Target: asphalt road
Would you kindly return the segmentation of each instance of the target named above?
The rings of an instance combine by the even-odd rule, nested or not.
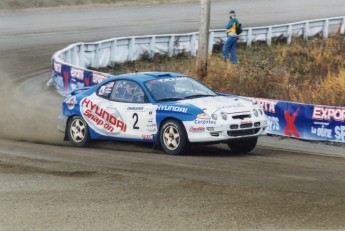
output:
[[[142,7],[65,9],[37,11],[0,12],[0,221],[0,230],[255,230],[331,230],[345,230],[345,152],[343,146],[338,146],[272,137],[261,138],[257,149],[249,155],[230,154],[224,145],[194,147],[187,156],[168,156],[148,145],[110,142],[95,143],[91,148],[83,149],[71,147],[62,141],[62,135],[55,130],[62,97],[45,85],[50,77],[50,57],[55,51],[75,42],[91,41],[121,36],[198,31],[199,4],[172,4]],[[312,0],[287,1],[277,0],[233,1],[212,3],[212,28],[222,28],[227,16],[228,9],[236,9],[245,27],[298,21],[309,19],[344,15],[345,4],[343,0],[316,1]]]

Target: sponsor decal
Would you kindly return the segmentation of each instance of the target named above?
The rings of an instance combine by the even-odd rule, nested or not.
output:
[[[235,108],[242,107],[246,106],[240,103],[235,103],[237,104],[228,105],[223,107],[219,107],[218,109],[229,108]]]
[[[312,118],[316,120],[322,120],[329,121],[333,119],[334,120],[340,122],[344,122],[345,120],[345,108],[332,107],[316,106],[315,105],[313,112],[313,116]]]
[[[278,131],[280,130],[279,119],[278,117],[268,116],[267,117],[267,129],[272,132],[274,131]]]
[[[102,95],[107,97],[111,94],[114,83],[115,82],[111,82],[103,86],[99,89],[98,94],[102,96]]]
[[[108,75],[103,74],[94,72],[93,75],[93,84],[97,84],[108,78]]]
[[[155,124],[146,124],[146,127],[150,128],[157,127],[157,125]]]
[[[70,98],[66,101],[66,102],[68,109],[71,110],[74,108],[77,103],[76,97],[74,96]]]
[[[276,111],[275,109],[278,102],[279,101],[267,99],[252,98],[248,98],[251,100],[257,103],[262,109],[263,110],[266,112],[275,113]]]
[[[328,138],[332,138],[332,129],[325,128],[325,126],[323,126],[318,128],[312,127],[311,128],[311,133],[314,134],[319,137]]]
[[[115,129],[125,132],[126,132],[127,126],[123,121],[118,118],[114,116],[104,109],[100,107],[95,103],[87,98],[84,98],[81,103],[81,105],[85,107],[86,109],[83,114],[85,116],[94,122],[92,123],[99,127],[102,127],[111,132],[114,132]]]
[[[99,91],[98,94],[102,96],[103,96],[106,88],[106,86],[102,86]]]
[[[84,70],[79,68],[73,67],[71,69],[71,77],[78,80],[83,81],[84,79]]]
[[[205,130],[205,128],[203,127],[190,127],[189,132],[194,133],[203,133]]]
[[[152,133],[156,133],[157,131],[157,129],[155,128],[153,129],[148,129],[147,132]]]
[[[60,74],[61,74],[62,70],[62,64],[58,62],[57,63],[54,59],[54,65],[53,63],[54,67],[54,71]]]
[[[143,111],[144,109],[144,107],[137,107],[133,106],[131,107],[127,107],[127,111]]]
[[[194,120],[194,124],[210,125],[216,125],[216,121],[212,120]]]
[[[290,112],[287,110],[284,111],[284,116],[287,123],[284,133],[285,135],[290,136],[294,136],[299,139],[300,135],[295,125],[295,120],[298,115],[300,108],[299,108],[291,115],[290,116]]]
[[[335,136],[336,140],[341,142],[345,142],[345,126],[336,126],[335,129]]]
[[[91,86],[92,73],[90,72],[85,72],[84,75],[84,86],[87,87]]]
[[[178,112],[187,113],[188,109],[188,108],[181,107],[177,106],[173,106],[161,105],[162,106],[158,106],[157,110],[160,111],[167,111]]]
[[[152,140],[153,139],[153,135],[142,135],[142,139],[147,140]]]
[[[177,77],[173,78],[167,78],[159,79],[156,81],[163,82],[168,82],[175,81],[179,81],[187,79],[186,77]]]
[[[69,76],[68,71],[64,71],[63,75],[64,89],[66,92],[68,90],[69,86]]]

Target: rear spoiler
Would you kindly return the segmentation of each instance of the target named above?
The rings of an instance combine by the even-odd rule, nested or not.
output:
[[[77,95],[91,88],[92,87],[81,87],[83,88],[78,88],[70,92],[68,95],[71,96]]]

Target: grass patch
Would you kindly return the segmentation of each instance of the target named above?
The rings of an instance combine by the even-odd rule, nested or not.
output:
[[[240,64],[234,65],[223,62],[222,54],[218,52],[210,56],[208,67],[208,76],[201,81],[214,90],[220,92],[244,96],[257,97],[298,102],[312,104],[316,104],[340,106],[345,106],[345,36],[333,36],[326,40],[319,37],[312,38],[307,41],[300,39],[295,39],[291,45],[287,45],[284,43],[276,43],[270,46],[263,44],[255,44],[250,47],[239,45],[237,51]],[[152,59],[145,58],[139,61],[117,64],[113,67],[102,69],[101,71],[113,74],[118,74],[139,71],[166,71],[179,72],[191,76],[196,76],[196,58],[186,54],[182,54],[171,58],[164,55],[157,55]]]

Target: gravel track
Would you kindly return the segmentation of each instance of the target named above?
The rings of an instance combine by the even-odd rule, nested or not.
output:
[[[0,13],[0,106],[0,230],[190,230],[345,230],[345,147],[273,137],[262,137],[257,148],[252,154],[240,155],[228,152],[226,146],[218,145],[195,147],[185,156],[168,156],[146,144],[99,142],[86,149],[71,147],[68,143],[62,142],[62,134],[56,131],[56,124],[62,98],[45,84],[50,79],[50,58],[55,51],[75,42],[92,41],[113,37],[165,33],[180,33],[198,30],[199,4],[170,4],[153,6],[109,8],[57,9],[52,10],[4,12]],[[222,28],[230,8],[236,9],[245,26],[268,25],[317,18],[337,16],[344,14],[345,4],[344,0],[315,1],[309,0],[251,0],[235,1],[212,3],[211,28]]]

